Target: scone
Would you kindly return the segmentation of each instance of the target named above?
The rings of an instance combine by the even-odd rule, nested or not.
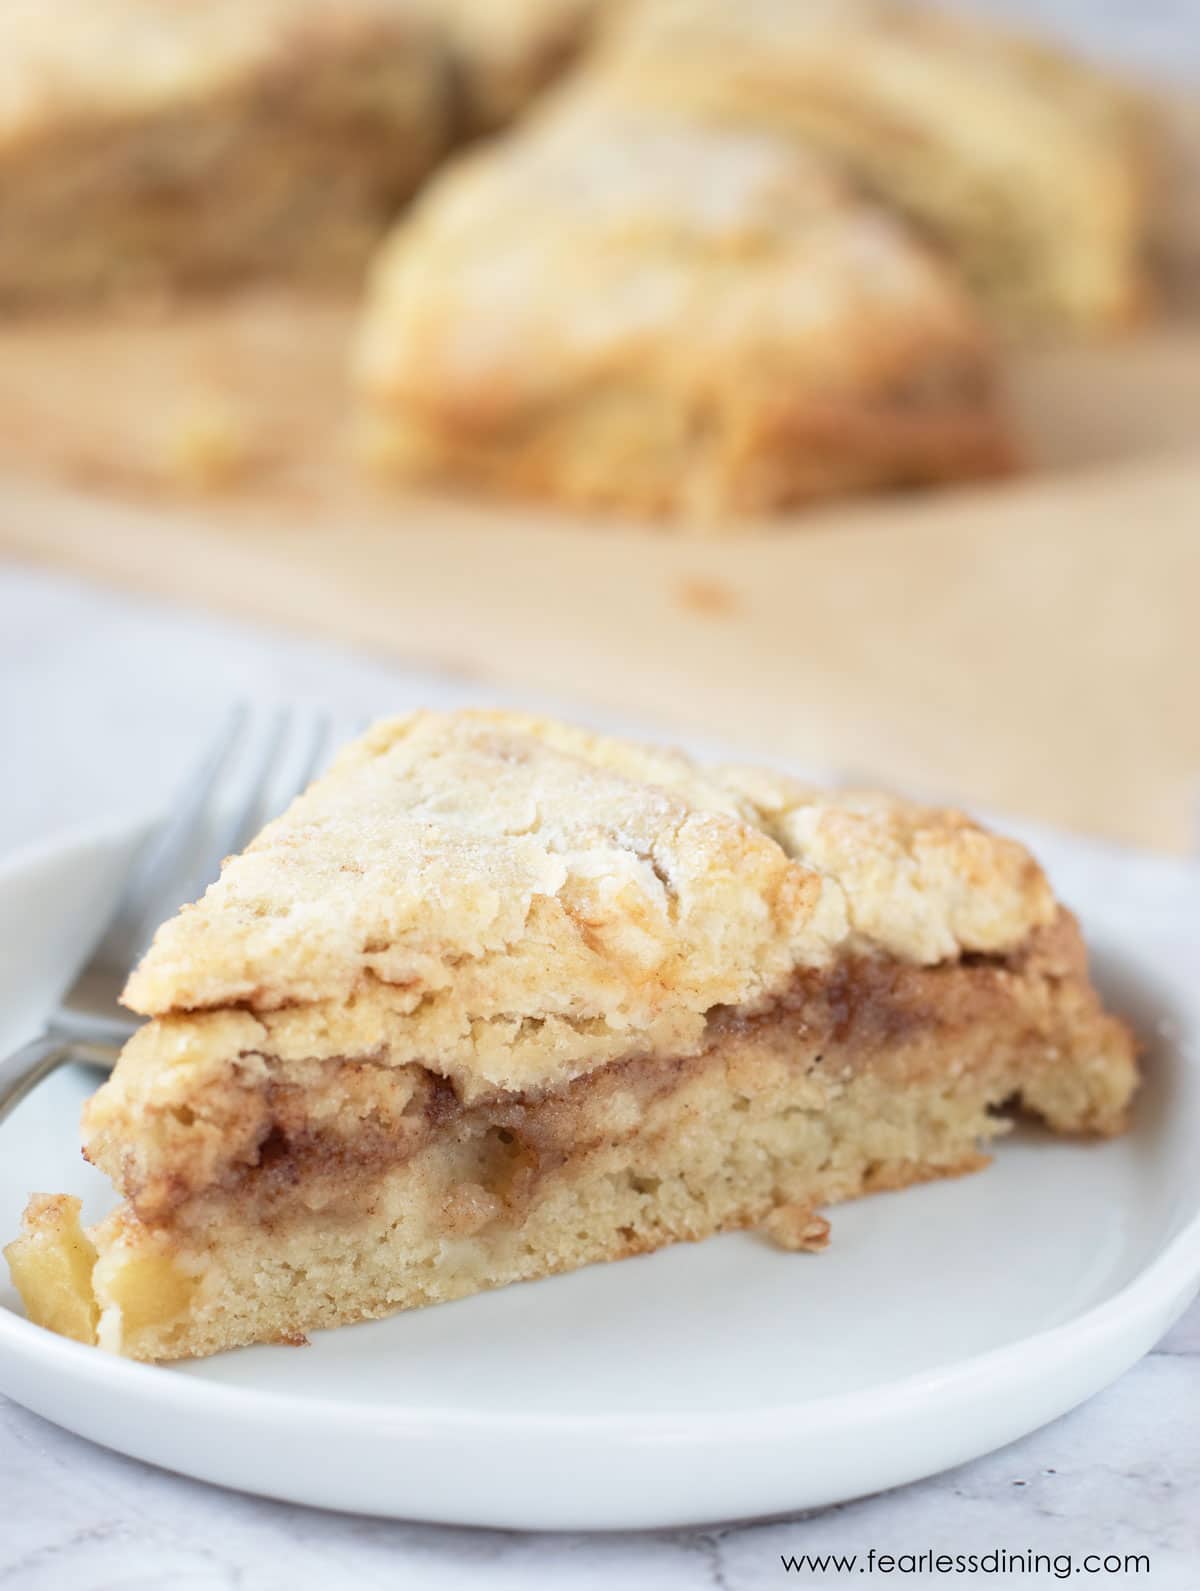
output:
[[[218,284],[259,271],[326,279],[354,278],[381,231],[446,148],[449,132],[448,56],[443,33],[403,0],[140,0],[9,0],[0,13],[0,307],[93,298],[96,294]]]
[[[612,91],[642,101],[790,134],[833,153],[884,199],[904,209],[950,247],[974,286],[1006,320],[1022,327],[1087,331],[1124,325],[1145,299],[1144,247],[1149,188],[1144,110],[1129,91],[1083,63],[978,21],[892,0],[644,0],[624,13],[597,65]]]
[[[718,768],[515,713],[420,713],[377,726],[227,868],[202,900],[161,929],[125,996],[149,1020],[85,1112],[85,1154],[112,1177],[126,1202],[85,1235],[74,1200],[35,1196],[8,1259],[32,1320],[135,1359],[168,1359],[277,1340],[737,1228],[763,1226],[788,1247],[820,1247],[828,1203],[982,1167],[982,1146],[1020,1109],[1060,1132],[1108,1135],[1120,1131],[1137,1081],[1133,1041],[1090,987],[1079,932],[1027,851],[956,814],[873,794],[823,793],[760,770]]]
[[[374,466],[408,479],[441,479],[494,492],[712,525],[855,489],[993,475],[1010,467],[1013,449],[995,392],[994,356],[979,317],[950,270],[897,219],[855,193],[821,157],[769,133],[629,110],[572,90],[518,131],[461,161],[432,185],[397,227],[373,268],[355,367],[364,407],[364,450]]]

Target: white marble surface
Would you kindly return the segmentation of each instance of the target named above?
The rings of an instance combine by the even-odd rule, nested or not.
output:
[[[780,1585],[834,1585],[848,1576],[785,1574],[780,1553],[928,1552],[1149,1553],[1152,1585],[1174,1591],[1200,1588],[1200,1307],[1195,1307],[1154,1352],[1113,1387],[1071,1415],[1003,1452],[912,1487],[798,1520],[641,1536],[563,1537],[467,1531],[327,1515],[239,1496],[151,1470],[65,1434],[10,1403],[0,1405],[0,1584],[28,1591],[130,1591],[139,1587],[336,1591],[340,1586],[552,1591],[681,1591],[691,1587],[749,1591]],[[326,705],[345,720],[421,702],[480,700],[471,682],[418,678],[372,660],[109,594],[30,570],[0,566],[0,735],[9,776],[0,782],[0,853],[87,818],[150,807],[163,798],[231,697],[294,698]],[[1061,1583],[1052,1575],[976,1577],[994,1586]],[[1084,1576],[1116,1587],[1147,1582],[1145,1575]],[[954,1577],[935,1580],[896,1574],[882,1579],[909,1586],[953,1583]]]

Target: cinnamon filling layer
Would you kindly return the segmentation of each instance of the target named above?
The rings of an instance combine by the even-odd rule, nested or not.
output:
[[[309,1077],[297,1084],[294,1064],[283,1077],[262,1079],[262,1058],[256,1056],[255,1081],[247,1078],[204,1114],[188,1112],[187,1133],[209,1131],[221,1141],[221,1158],[199,1157],[190,1176],[178,1156],[170,1173],[133,1179],[124,1188],[141,1220],[161,1224],[188,1200],[212,1194],[252,1197],[269,1205],[321,1189],[323,1201],[360,1196],[365,1183],[419,1155],[434,1139],[468,1149],[486,1185],[505,1200],[567,1159],[637,1133],[650,1106],[705,1071],[723,1069],[732,1095],[751,1099],[781,1067],[834,1087],[869,1067],[899,1089],[949,1072],[1011,1070],[1015,1055],[1042,1064],[1048,1045],[1069,1048],[1069,1023],[1100,1012],[1083,972],[1082,953],[1073,921],[1066,913],[1008,957],[973,956],[927,968],[874,957],[848,957],[829,968],[798,971],[786,989],[759,1007],[715,1007],[708,1015],[704,1045],[686,1056],[632,1055],[545,1090],[495,1094],[464,1103],[450,1080],[423,1066],[392,1067],[372,1059],[313,1062]],[[1063,1012],[1055,991],[1070,983],[1075,997]]]

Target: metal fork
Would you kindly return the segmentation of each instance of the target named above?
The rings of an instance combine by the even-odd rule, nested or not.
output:
[[[246,706],[236,707],[179,797],[168,819],[147,838],[136,854],[113,913],[85,965],[37,1037],[0,1062],[0,1121],[42,1080],[68,1060],[111,1070],[123,1045],[140,1023],[119,1005],[120,992],[159,924],[184,902],[196,898],[217,877],[223,857],[242,849],[259,829],[320,771],[330,750],[331,723],[324,715],[298,722],[295,712],[279,708],[261,726]]]

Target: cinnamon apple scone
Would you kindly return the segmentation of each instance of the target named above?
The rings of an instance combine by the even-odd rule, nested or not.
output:
[[[1120,1132],[1137,1079],[1133,1040],[1091,989],[1078,930],[1026,850],[961,816],[881,795],[821,792],[763,770],[700,767],[685,758],[509,712],[422,713],[378,725],[226,869],[204,898],[162,928],[126,990],[127,1004],[149,1017],[84,1113],[85,1154],[110,1176],[125,1202],[84,1234],[74,1200],[37,1195],[7,1256],[32,1320],[135,1359],[168,1359],[273,1341],[741,1227],[764,1227],[787,1247],[820,1247],[828,1203],[982,1167],[985,1145],[1022,1110],[1062,1133]]]
[[[976,18],[894,0],[644,0],[623,10],[592,70],[604,77],[608,91],[654,105],[793,136],[836,157],[883,199],[905,211],[950,249],[979,293],[1007,323],[1022,329],[1095,331],[1125,324],[1143,307],[1147,291],[1145,248],[1153,184],[1148,110],[1133,90],[1086,63]]]
[[[603,97],[571,89],[511,135],[464,159],[434,182],[386,242],[373,270],[356,358],[367,454],[376,466],[404,477],[709,525],[855,489],[993,475],[1012,466],[1013,450],[997,393],[994,355],[979,316],[951,270],[900,221],[854,191],[823,157],[769,133],[615,108]]]
[[[408,0],[156,0],[9,0],[0,12],[0,307],[86,300],[107,294],[220,284],[256,272],[352,281],[379,235],[447,147],[450,129],[449,61],[445,33]]]

